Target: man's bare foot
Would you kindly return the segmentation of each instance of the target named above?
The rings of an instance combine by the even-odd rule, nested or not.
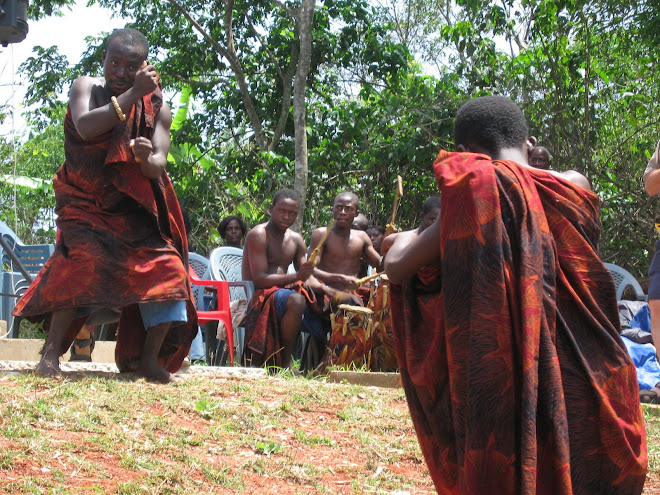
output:
[[[35,373],[41,376],[43,376],[57,379],[62,378],[61,370],[59,365],[59,361],[58,357],[53,358],[47,354],[44,354],[41,359],[35,370]]]
[[[156,364],[150,364],[140,363],[139,367],[137,368],[136,373],[149,381],[166,384],[181,381],[180,377],[177,377],[158,365]]]

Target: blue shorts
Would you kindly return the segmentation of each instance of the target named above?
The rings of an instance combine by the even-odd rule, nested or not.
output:
[[[175,300],[173,301],[163,301],[139,303],[138,306],[140,310],[145,329],[149,329],[162,323],[172,322],[174,326],[184,323],[188,321],[186,300]],[[75,318],[83,317],[101,308],[79,308],[75,314]]]
[[[312,311],[309,304],[307,304],[303,317],[302,331],[318,337],[325,337],[329,327],[329,321],[326,325],[323,319],[317,314]],[[286,308],[289,296],[297,292],[290,289],[279,289],[273,294],[278,322],[280,322],[286,311]]]

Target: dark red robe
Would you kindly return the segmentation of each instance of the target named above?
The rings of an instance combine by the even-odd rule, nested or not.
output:
[[[158,112],[162,105],[162,93],[158,90],[136,102],[124,122],[119,122],[110,132],[89,140],[83,140],[77,132],[69,110],[65,118],[65,162],[54,178],[58,232],[55,251],[16,306],[13,314],[37,321],[44,319],[54,310],[76,307],[93,307],[122,309],[117,339],[116,362],[121,371],[132,370],[140,358],[145,332],[137,303],[173,300],[187,300],[189,322],[185,324],[171,328],[161,349],[159,363],[170,372],[178,371],[197,329],[196,313],[192,302],[188,273],[187,241],[182,214],[174,189],[166,173],[154,181],[143,176],[129,146],[130,140],[138,136],[152,138]],[[77,318],[67,330],[63,344],[63,352],[68,348],[87,318]]]
[[[441,152],[433,166],[442,196],[440,265],[417,275],[408,285],[392,288],[392,310],[397,356],[416,432],[437,491],[444,494],[641,494],[647,468],[646,440],[635,369],[620,338],[614,282],[597,253],[599,202],[596,195],[545,171],[527,168],[512,162],[493,161],[485,155]]]

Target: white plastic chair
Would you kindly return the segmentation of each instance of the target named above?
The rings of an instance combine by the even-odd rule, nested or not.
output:
[[[209,275],[211,280],[225,280],[229,282],[230,290],[230,299],[233,301],[240,299],[245,299],[249,302],[254,291],[254,286],[252,281],[248,281],[242,280],[242,269],[243,249],[229,246],[222,246],[212,250],[209,256],[210,263]],[[237,345],[236,354],[238,362],[242,361],[245,333],[245,327],[239,327],[235,329],[234,341]]]
[[[604,263],[609,270],[615,282],[616,290],[617,300],[621,300],[626,287],[630,286],[634,292],[637,300],[642,301],[648,301],[648,297],[644,292],[641,286],[632,274],[623,268],[615,264],[609,263]]]

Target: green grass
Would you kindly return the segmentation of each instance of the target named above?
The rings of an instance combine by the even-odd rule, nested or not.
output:
[[[30,375],[0,377],[0,493],[115,493],[136,494],[169,493],[253,493],[255,484],[286,493],[388,493],[399,491],[414,493],[435,493],[412,427],[403,391],[304,380],[284,374],[251,381],[203,377],[186,379],[183,383],[163,386],[134,381],[89,377],[58,382]],[[648,443],[650,478],[660,479],[660,408],[644,406]]]

